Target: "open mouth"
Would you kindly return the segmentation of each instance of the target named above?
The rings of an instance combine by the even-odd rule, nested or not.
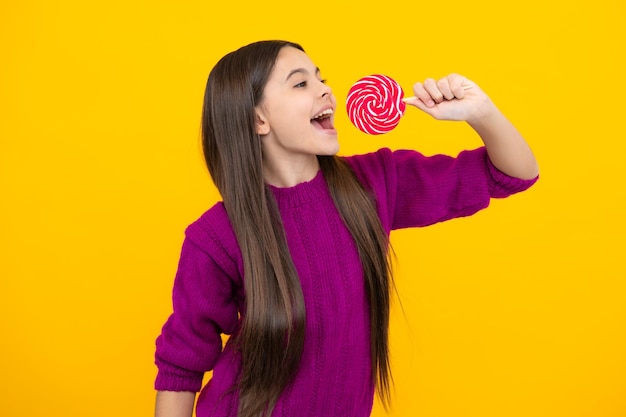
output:
[[[332,109],[327,109],[317,115],[311,119],[311,123],[317,127],[326,130],[330,130],[334,129],[334,127],[331,118],[333,111]]]

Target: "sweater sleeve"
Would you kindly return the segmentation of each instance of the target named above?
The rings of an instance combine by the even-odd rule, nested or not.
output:
[[[200,391],[204,374],[213,368],[222,350],[221,333],[231,334],[237,329],[238,313],[234,284],[224,269],[224,265],[195,242],[193,231],[199,228],[191,228],[183,244],[173,288],[173,310],[156,341],[155,361],[158,371],[155,383],[155,389],[173,391]]]
[[[374,191],[383,223],[389,229],[426,226],[458,217],[469,216],[489,206],[490,198],[503,198],[527,189],[535,183],[537,179],[525,180],[509,176],[498,170],[491,162],[484,147],[473,150],[464,151],[455,157],[444,155],[425,156],[417,151],[382,149],[372,154],[357,157],[350,161],[359,177]]]

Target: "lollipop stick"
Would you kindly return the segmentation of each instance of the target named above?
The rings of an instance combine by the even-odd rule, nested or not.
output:
[[[410,96],[412,97],[406,97],[402,99],[402,101],[407,102],[409,100],[416,98],[415,96]],[[461,87],[465,90],[471,89],[474,86],[472,85],[465,85]]]

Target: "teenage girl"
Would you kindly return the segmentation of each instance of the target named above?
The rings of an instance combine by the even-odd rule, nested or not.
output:
[[[452,156],[425,156],[415,151],[382,149],[366,155],[338,157],[338,134],[333,124],[337,101],[319,70],[298,44],[281,41],[260,41],[223,56],[209,75],[204,101],[202,125],[203,147],[208,169],[223,199],[187,228],[173,290],[173,311],[156,342],[156,417],[191,416],[197,391],[197,417],[369,417],[376,390],[384,404],[388,404],[391,384],[388,339],[390,288],[389,232],[394,229],[424,226],[462,216],[468,216],[488,206],[490,198],[502,198],[529,188],[538,178],[538,166],[527,143],[478,85],[456,73],[436,81],[431,78],[414,86],[415,97],[407,102],[437,119],[465,121],[482,139],[484,146]],[[202,387],[203,373],[213,370],[210,382]],[[222,347],[222,334],[230,336]]]

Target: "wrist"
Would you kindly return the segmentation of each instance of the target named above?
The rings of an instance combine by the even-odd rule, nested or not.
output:
[[[491,101],[487,101],[481,106],[476,109],[466,120],[469,125],[476,130],[479,130],[493,124],[499,122],[503,116],[499,109]]]

